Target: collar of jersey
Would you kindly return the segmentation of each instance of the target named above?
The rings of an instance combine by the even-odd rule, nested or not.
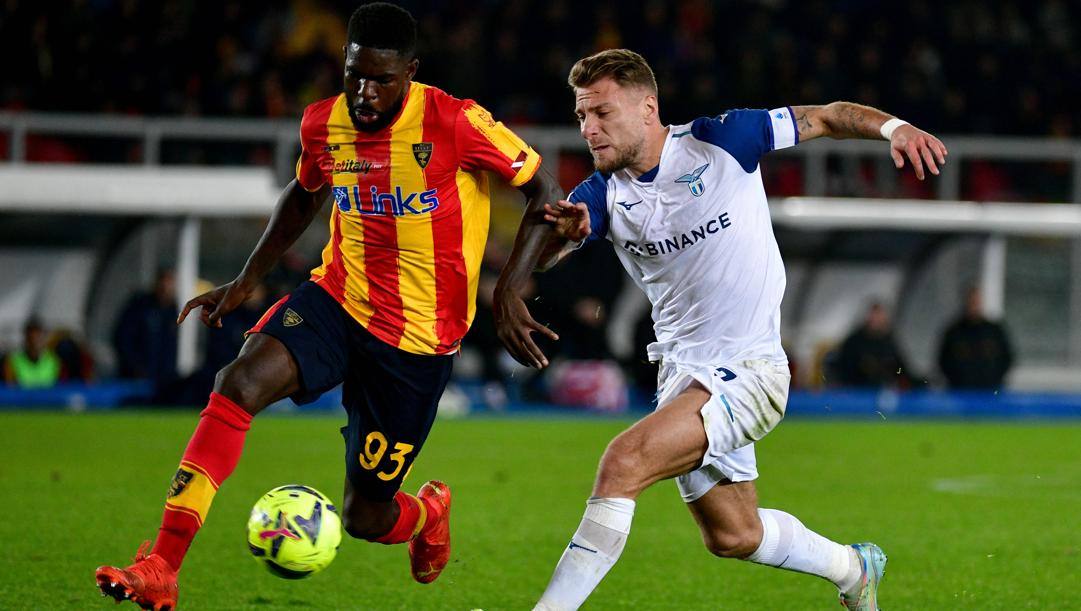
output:
[[[660,165],[658,165],[644,173],[636,178],[637,181],[644,183],[652,183],[656,177],[659,171]]]
[[[640,183],[650,184],[655,180],[659,172],[660,166],[660,162],[658,165],[633,179]],[[668,150],[671,139],[672,127],[670,124],[667,128],[666,140],[661,153],[661,161],[663,161],[665,154]]]

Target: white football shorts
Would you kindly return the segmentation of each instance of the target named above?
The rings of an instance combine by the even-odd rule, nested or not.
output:
[[[758,477],[753,444],[772,430],[784,416],[790,383],[790,374],[787,364],[761,360],[747,360],[723,365],[695,365],[662,362],[658,378],[658,404],[660,409],[695,381],[703,385],[712,395],[700,411],[708,441],[708,447],[699,468],[676,478],[678,488],[685,502],[690,503],[701,497],[720,481],[727,480],[734,482],[751,481]]]

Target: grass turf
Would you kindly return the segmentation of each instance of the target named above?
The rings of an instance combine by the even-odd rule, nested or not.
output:
[[[891,557],[880,598],[887,609],[1081,609],[1081,532],[1078,527],[1081,510],[1081,429],[1076,425],[973,423],[787,421],[758,445],[761,505],[787,510],[821,533],[841,541],[875,540]],[[405,548],[345,540],[334,563],[324,572],[300,583],[277,579],[250,558],[244,543],[244,526],[250,506],[267,489],[285,483],[311,484],[340,501],[343,469],[342,417],[264,416],[253,427],[239,468],[218,494],[209,518],[189,554],[180,580],[182,609],[526,609],[535,601],[581,516],[598,457],[609,439],[630,421],[582,419],[475,419],[438,422],[405,487],[412,491],[428,478],[444,478],[454,489],[454,558],[440,580],[428,587],[411,582]],[[125,564],[141,540],[154,536],[167,486],[195,421],[194,413],[76,413],[0,413],[5,440],[0,446],[0,498],[6,511],[0,523],[0,608],[113,608],[98,598],[91,573],[99,563]],[[641,496],[631,537],[620,561],[585,606],[592,609],[838,609],[832,585],[812,577],[709,556],[672,482],[662,482]]]

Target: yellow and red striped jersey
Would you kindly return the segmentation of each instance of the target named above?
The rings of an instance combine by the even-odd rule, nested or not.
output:
[[[419,354],[447,354],[456,351],[474,317],[480,265],[489,227],[489,187],[484,171],[495,172],[515,187],[530,181],[540,164],[540,155],[474,101],[457,99],[434,87],[412,81],[399,114],[388,127],[374,133],[360,132],[353,127],[344,93],[309,105],[300,124],[302,151],[297,167],[297,181],[310,192],[330,184],[335,205],[330,218],[330,238],[322,254],[322,264],[312,271],[312,279],[336,299],[348,313],[377,338],[403,350]]]

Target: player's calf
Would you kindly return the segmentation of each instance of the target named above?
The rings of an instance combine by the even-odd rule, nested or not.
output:
[[[381,537],[390,533],[402,514],[401,506],[394,500],[388,501],[372,501],[362,498],[347,488],[344,501],[342,516],[343,528],[350,537],[363,540],[375,541]],[[408,506],[404,512],[409,513]]]

